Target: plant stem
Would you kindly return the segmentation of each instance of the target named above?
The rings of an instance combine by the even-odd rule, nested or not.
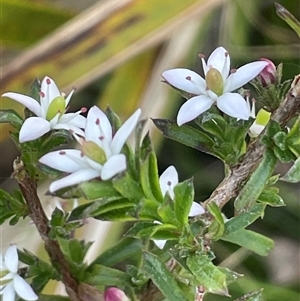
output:
[[[48,219],[44,211],[39,198],[37,194],[37,185],[35,181],[31,179],[22,161],[18,157],[14,162],[14,168],[13,177],[17,180],[25,200],[29,208],[30,213],[29,215],[35,224],[39,232],[39,233],[45,244],[45,248],[50,258],[52,264],[57,270],[61,277],[71,301],[82,301],[78,296],[78,286],[77,282],[72,275],[70,270],[69,265],[62,252],[57,241],[49,238],[50,228]]]

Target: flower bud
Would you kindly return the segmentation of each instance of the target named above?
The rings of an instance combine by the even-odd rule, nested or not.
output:
[[[276,82],[276,68],[274,64],[271,60],[265,58],[261,58],[261,60],[266,62],[269,64],[259,73],[258,78],[258,79],[261,83],[263,87],[266,87],[270,85],[271,84],[275,84]]]
[[[130,300],[123,291],[115,287],[110,287],[105,291],[104,298],[105,301],[130,301]]]

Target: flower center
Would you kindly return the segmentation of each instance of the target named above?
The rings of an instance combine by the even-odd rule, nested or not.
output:
[[[94,142],[92,141],[83,141],[82,144],[81,149],[84,155],[85,155],[92,160],[102,165],[107,161],[107,159],[105,151]]]
[[[65,99],[63,96],[59,96],[55,98],[54,98],[50,104],[47,111],[46,118],[49,121],[53,119],[57,114],[58,113],[60,113],[60,115],[64,114],[65,110],[65,106],[66,104]]]
[[[219,96],[221,96],[223,92],[223,79],[221,74],[218,70],[214,68],[210,68],[206,74],[206,84],[209,90],[210,90]]]

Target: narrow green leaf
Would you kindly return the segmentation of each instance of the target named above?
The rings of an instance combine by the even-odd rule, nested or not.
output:
[[[162,293],[167,300],[178,301],[188,301],[175,280],[173,275],[171,273],[166,267],[165,263],[161,262],[159,257],[151,253],[146,252],[143,254],[144,260],[144,264],[142,269],[145,271]]]
[[[288,10],[278,3],[275,2],[276,12],[279,17],[283,20],[295,31],[299,38],[300,38],[300,24],[299,22]]]
[[[159,202],[151,199],[146,199],[144,197],[136,207],[136,215],[139,216],[140,219],[153,220],[159,220],[158,209],[159,205],[162,205]]]
[[[128,237],[126,237],[121,239],[118,243],[111,248],[105,251],[95,259],[91,265],[92,266],[96,264],[99,264],[111,267],[119,263],[124,261],[126,259],[133,258],[141,255],[142,248],[142,244],[141,240],[136,239]]]
[[[174,188],[174,210],[177,221],[179,222],[181,226],[184,226],[188,224],[188,215],[194,199],[194,192],[193,179],[188,179],[190,180],[185,180],[184,182],[177,184]]]
[[[238,279],[238,278],[243,277],[243,275],[229,269],[224,267],[218,267],[218,268],[226,277],[226,284],[228,285],[232,283]]]
[[[286,206],[282,198],[278,195],[278,190],[280,189],[273,187],[267,187],[269,188],[265,188],[263,192],[261,194],[258,199],[258,201],[271,206],[274,207]]]
[[[228,235],[221,237],[221,240],[227,241],[236,244],[254,252],[262,256],[266,256],[274,246],[274,241],[269,238],[258,233],[248,230],[244,229],[240,229],[240,230],[233,232]]]
[[[92,270],[88,272],[85,273],[85,283],[92,285],[98,286],[99,285],[123,287],[129,285],[130,285],[130,277],[128,274],[121,271],[117,269],[115,269],[101,265],[97,264],[92,266]]]
[[[254,291],[246,294],[239,298],[234,300],[235,301],[263,301],[263,298],[262,293],[263,289],[259,289],[259,290]]]
[[[259,196],[262,192],[265,186],[275,167],[277,160],[276,158],[270,149],[267,149],[261,162],[242,189],[240,193],[236,199],[234,204],[235,208],[238,213],[251,210]]]
[[[246,212],[244,212],[232,218],[225,223],[225,230],[224,235],[229,235],[229,234],[244,228],[253,223],[257,218],[262,217],[263,217],[266,204],[256,203],[250,211]]]
[[[133,180],[130,176],[128,172],[126,172],[122,174],[117,176],[112,180],[113,186],[123,197],[133,200],[140,200],[144,195],[139,183]]]
[[[0,110],[0,123],[10,123],[14,128],[19,129],[22,125],[23,121],[22,119],[17,112],[13,111],[15,110],[7,109],[9,110]]]
[[[211,225],[210,225],[208,234],[211,239],[216,240],[220,238],[223,234],[225,228],[224,223],[224,219],[221,212],[220,208],[213,202],[207,206],[207,208],[211,214],[214,218],[214,219]]]
[[[175,122],[171,120],[161,119],[152,119],[156,127],[162,132],[164,136],[168,138],[179,142],[183,144],[196,149],[203,152],[211,154],[213,153],[211,151],[215,143],[216,142],[206,134],[196,129],[186,125],[178,126]]]
[[[167,223],[171,224],[178,225],[178,223],[177,219],[175,215],[174,208],[174,202],[167,193],[166,196],[164,198],[164,202],[158,207],[157,212],[163,222],[163,223]]]
[[[300,156],[294,163],[292,167],[289,170],[284,176],[280,178],[280,180],[292,183],[296,183],[300,181]]]
[[[226,284],[226,275],[217,267],[210,260],[207,255],[193,255],[188,257],[186,263],[188,267],[193,274],[196,278],[196,285],[200,285],[204,287],[206,291],[216,294],[228,296],[228,290]]]
[[[84,196],[87,200],[95,200],[104,198],[119,197],[120,197],[120,195],[113,186],[111,182],[110,181],[106,181],[92,180],[94,181],[84,182],[79,185],[79,188],[82,192]]]

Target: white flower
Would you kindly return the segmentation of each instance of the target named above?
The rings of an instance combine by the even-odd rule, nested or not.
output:
[[[1,252],[0,255],[0,295],[2,295],[2,301],[14,301],[16,294],[21,298],[29,301],[34,300],[38,300],[38,296],[34,292],[30,285],[21,277],[18,274],[18,255],[16,245],[11,245],[7,250],[3,259]]]
[[[72,90],[65,100],[64,96],[59,91],[54,81],[48,77],[45,77],[41,84],[40,99],[40,103],[31,97],[21,94],[10,92],[4,93],[2,96],[10,98],[22,104],[37,116],[27,118],[22,125],[19,135],[19,139],[20,143],[34,140],[42,136],[51,130],[55,130],[62,129],[71,130],[79,135],[83,135],[83,131],[79,128],[84,128],[85,122],[85,118],[79,114],[86,111],[85,107],[75,113],[65,113],[74,90]]]
[[[81,145],[81,150],[73,149],[69,149],[51,152],[40,158],[39,162],[66,173],[71,174],[51,183],[49,189],[51,193],[60,189],[99,177],[103,180],[107,180],[126,169],[126,158],[124,154],[119,154],[127,139],[135,127],[142,111],[139,109],[121,126],[117,132],[113,135],[112,127],[106,115],[97,107],[93,106],[89,111],[87,116],[85,130],[85,139],[79,137],[78,140]]]
[[[164,71],[161,76],[172,86],[195,96],[191,98],[181,106],[177,116],[177,124],[181,125],[194,119],[207,110],[216,102],[218,108],[228,115],[239,119],[248,120],[250,115],[249,109],[245,100],[239,93],[229,93],[239,88],[257,76],[264,68],[269,63],[262,61],[258,61],[250,63],[230,72],[230,58],[227,50],[222,47],[218,47],[211,54],[206,63],[203,56],[201,56],[205,79],[193,71],[186,69],[180,68]]]
[[[169,166],[161,175],[159,179],[159,182],[160,186],[163,196],[165,196],[167,192],[173,201],[175,196],[174,193],[174,187],[179,183],[177,170],[176,170],[174,166]],[[199,204],[195,202],[193,202],[190,209],[188,216],[191,217],[203,214],[205,211],[203,207]],[[153,240],[157,246],[161,249],[162,249],[167,241],[168,240]],[[158,224],[162,224],[160,222],[156,221],[154,221],[154,223]]]

